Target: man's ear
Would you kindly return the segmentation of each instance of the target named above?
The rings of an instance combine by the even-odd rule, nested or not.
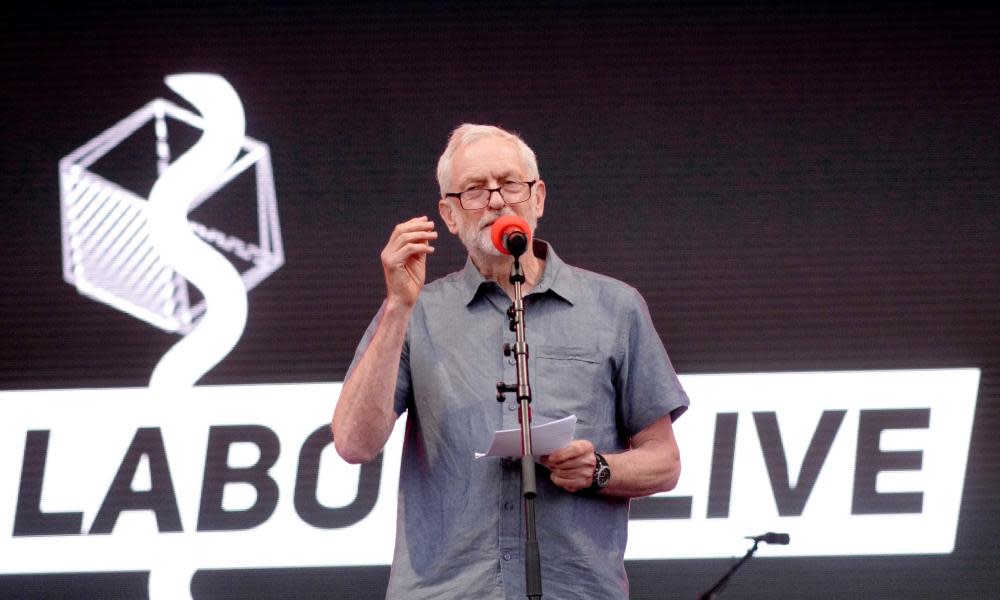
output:
[[[454,214],[456,209],[454,203],[449,201],[447,197],[442,197],[438,202],[439,213],[448,230],[453,234],[457,234],[458,230],[457,221]]]
[[[536,218],[542,218],[544,211],[544,206],[546,195],[546,188],[544,180],[539,180],[534,186],[533,202],[535,203],[535,214]]]

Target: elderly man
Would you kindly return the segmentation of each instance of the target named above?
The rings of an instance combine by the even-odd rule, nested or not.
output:
[[[382,450],[400,413],[408,412],[400,476],[395,550],[387,597],[405,599],[512,599],[525,597],[519,460],[472,458],[485,448],[495,430],[517,427],[516,400],[495,401],[496,381],[515,381],[514,360],[503,357],[502,344],[515,341],[505,313],[514,294],[509,280],[512,258],[495,250],[490,237],[491,223],[509,213],[524,218],[533,231],[544,212],[547,189],[539,174],[534,153],[519,137],[497,127],[465,124],[454,130],[438,165],[439,215],[450,233],[457,235],[469,252],[465,268],[425,286],[425,266],[437,235],[434,222],[423,215],[396,225],[381,255],[388,295],[360,343],[335,409],[333,431],[337,452],[350,463],[368,462]],[[536,509],[545,598],[627,599],[628,584],[624,565],[629,499],[674,488],[681,464],[671,424],[689,405],[639,292],[619,281],[566,265],[546,242],[536,240],[521,258],[535,423],[577,415],[576,440],[540,460]]]

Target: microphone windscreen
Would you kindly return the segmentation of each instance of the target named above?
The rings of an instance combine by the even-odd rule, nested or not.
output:
[[[496,220],[491,227],[491,238],[494,245],[501,253],[510,255],[512,252],[508,242],[509,239],[512,234],[520,234],[525,237],[523,247],[515,250],[520,250],[517,254],[521,254],[530,245],[531,239],[531,233],[530,228],[526,220],[519,216],[515,215],[506,215]]]

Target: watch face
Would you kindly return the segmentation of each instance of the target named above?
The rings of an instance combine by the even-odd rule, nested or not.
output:
[[[607,466],[604,466],[598,470],[596,477],[596,482],[598,486],[602,488],[606,486],[609,480],[611,475],[610,470]]]
[[[593,491],[602,489],[607,486],[611,475],[611,470],[605,458],[600,454],[595,452],[596,463],[593,477],[593,481],[589,489]]]

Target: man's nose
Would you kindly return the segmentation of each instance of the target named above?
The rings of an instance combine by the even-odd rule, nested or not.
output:
[[[491,190],[488,203],[488,207],[492,210],[499,210],[503,209],[506,204],[499,190]]]

